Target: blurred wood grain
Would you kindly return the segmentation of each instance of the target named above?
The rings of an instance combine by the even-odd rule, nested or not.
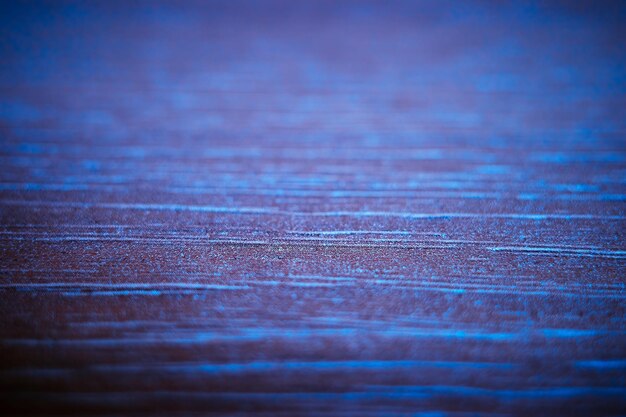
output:
[[[3,2],[0,37],[0,402],[3,415],[243,415],[326,416],[621,415],[626,413],[626,213],[624,3],[356,2],[158,2]]]

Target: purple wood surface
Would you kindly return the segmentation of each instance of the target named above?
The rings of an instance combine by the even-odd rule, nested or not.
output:
[[[0,415],[92,415],[443,416],[614,416],[626,414],[626,63],[625,2],[261,1],[184,2],[166,1],[8,2],[0,8]]]

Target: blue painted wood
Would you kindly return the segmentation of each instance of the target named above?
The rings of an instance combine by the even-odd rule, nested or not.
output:
[[[624,2],[529,2],[509,5],[480,2],[157,2],[5,2],[0,13],[0,404],[6,415],[258,415],[313,416],[622,415],[626,413],[625,228],[626,180]]]

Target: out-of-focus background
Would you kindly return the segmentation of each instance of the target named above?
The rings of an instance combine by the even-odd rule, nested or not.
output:
[[[245,415],[324,416],[617,415],[626,413],[626,111],[626,7],[624,2],[323,1],[6,1],[0,5],[0,405],[5,415]]]

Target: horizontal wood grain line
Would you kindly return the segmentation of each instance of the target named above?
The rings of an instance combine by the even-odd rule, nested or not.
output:
[[[313,211],[309,212],[291,211],[265,207],[237,207],[198,205],[169,203],[123,203],[54,201],[36,200],[1,200],[0,204],[19,206],[65,207],[85,209],[98,208],[124,210],[186,211],[212,213],[224,213],[243,214],[322,217],[395,217],[419,219],[478,218],[514,219],[539,221],[548,220],[605,220],[609,221],[620,220],[626,220],[626,216],[620,215],[581,213],[504,213],[485,212],[481,213],[457,212],[436,212],[428,213],[389,211]]]
[[[113,284],[70,282],[27,282],[0,284],[0,291],[12,290],[26,292],[37,292],[70,296],[116,296],[127,295],[158,296],[170,294],[191,294],[202,291],[241,290],[250,290],[255,287],[292,287],[318,289],[356,288],[365,285],[388,287],[392,289],[437,292],[458,294],[469,293],[496,294],[508,294],[522,296],[580,297],[591,298],[626,299],[626,289],[622,286],[612,286],[600,285],[591,288],[579,285],[545,285],[539,282],[528,281],[516,282],[512,284],[496,283],[482,283],[386,279],[370,278],[350,278],[321,280],[275,279],[280,277],[267,277],[272,279],[229,280],[227,284],[221,283],[197,283],[153,282],[149,283],[129,282]]]

